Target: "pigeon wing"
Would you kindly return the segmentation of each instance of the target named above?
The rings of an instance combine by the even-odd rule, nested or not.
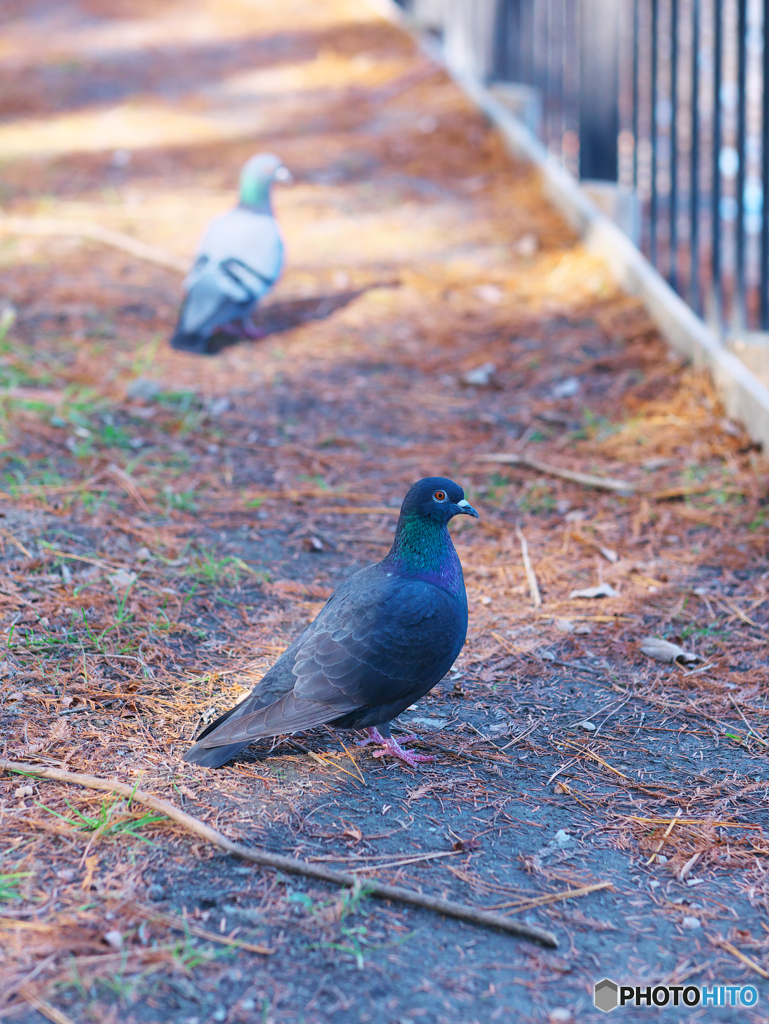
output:
[[[223,267],[230,263],[239,264],[250,278],[250,286],[257,290],[257,296],[268,290],[277,279],[281,271],[283,258],[283,246],[277,222],[271,214],[255,212],[240,206],[211,221],[198,250],[199,257],[204,257],[215,266]],[[194,282],[195,267],[188,278],[188,286]]]
[[[186,335],[209,335],[225,324],[248,315],[256,304],[270,289],[280,275],[283,259],[283,247],[277,223],[272,215],[255,213],[243,207],[238,207],[213,220],[202,239],[195,264],[185,280],[186,295],[180,317],[180,331]]]
[[[418,698],[432,688],[450,667],[464,640],[466,620],[462,606],[448,593],[422,581],[394,579],[366,571],[365,585],[355,577],[333,596],[313,624],[289,648],[246,702],[242,713],[220,723],[198,743],[207,748],[296,731],[337,719],[358,709]],[[291,662],[292,688],[265,705],[265,700],[278,682],[269,678],[276,669],[282,677],[284,659]]]

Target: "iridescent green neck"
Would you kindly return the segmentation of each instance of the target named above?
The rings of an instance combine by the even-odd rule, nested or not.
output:
[[[270,212],[270,196],[271,180],[264,177],[248,175],[241,180],[239,200],[242,205],[266,212]]]
[[[465,593],[461,564],[445,524],[432,521],[416,514],[405,514],[400,518],[392,548],[382,563],[385,568],[392,568],[401,575],[422,579],[457,595]]]

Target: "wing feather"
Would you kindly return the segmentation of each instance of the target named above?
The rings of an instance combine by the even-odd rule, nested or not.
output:
[[[335,720],[359,709],[413,702],[434,686],[450,667],[464,642],[467,619],[466,607],[444,591],[425,582],[384,576],[375,565],[355,574],[332,597],[315,620],[285,652],[236,712],[214,725],[200,739],[201,746],[207,748],[295,731]]]

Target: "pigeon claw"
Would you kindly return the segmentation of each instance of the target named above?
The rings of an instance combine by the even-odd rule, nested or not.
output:
[[[358,742],[358,746],[365,746],[374,743],[380,745],[380,749],[372,751],[374,758],[380,758],[387,756],[393,756],[403,761],[411,767],[417,768],[419,763],[432,762],[436,760],[436,756],[418,754],[404,749],[394,737],[383,737],[376,727],[368,727],[368,739]],[[419,738],[414,734],[404,737],[404,742]]]

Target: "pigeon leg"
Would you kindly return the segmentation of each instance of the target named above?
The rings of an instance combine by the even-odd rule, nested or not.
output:
[[[414,753],[403,748],[393,736],[384,737],[375,726],[367,728],[368,738],[358,742],[359,747],[374,743],[381,745],[380,749],[373,751],[373,756],[379,758],[388,755],[398,758],[412,767],[416,768],[420,762],[434,762],[437,758],[432,755],[425,755]],[[417,739],[415,735],[408,735],[404,740]]]
[[[250,317],[244,317],[240,322],[245,336],[251,339],[256,340],[264,338],[267,333],[264,329],[258,328],[253,322]]]

